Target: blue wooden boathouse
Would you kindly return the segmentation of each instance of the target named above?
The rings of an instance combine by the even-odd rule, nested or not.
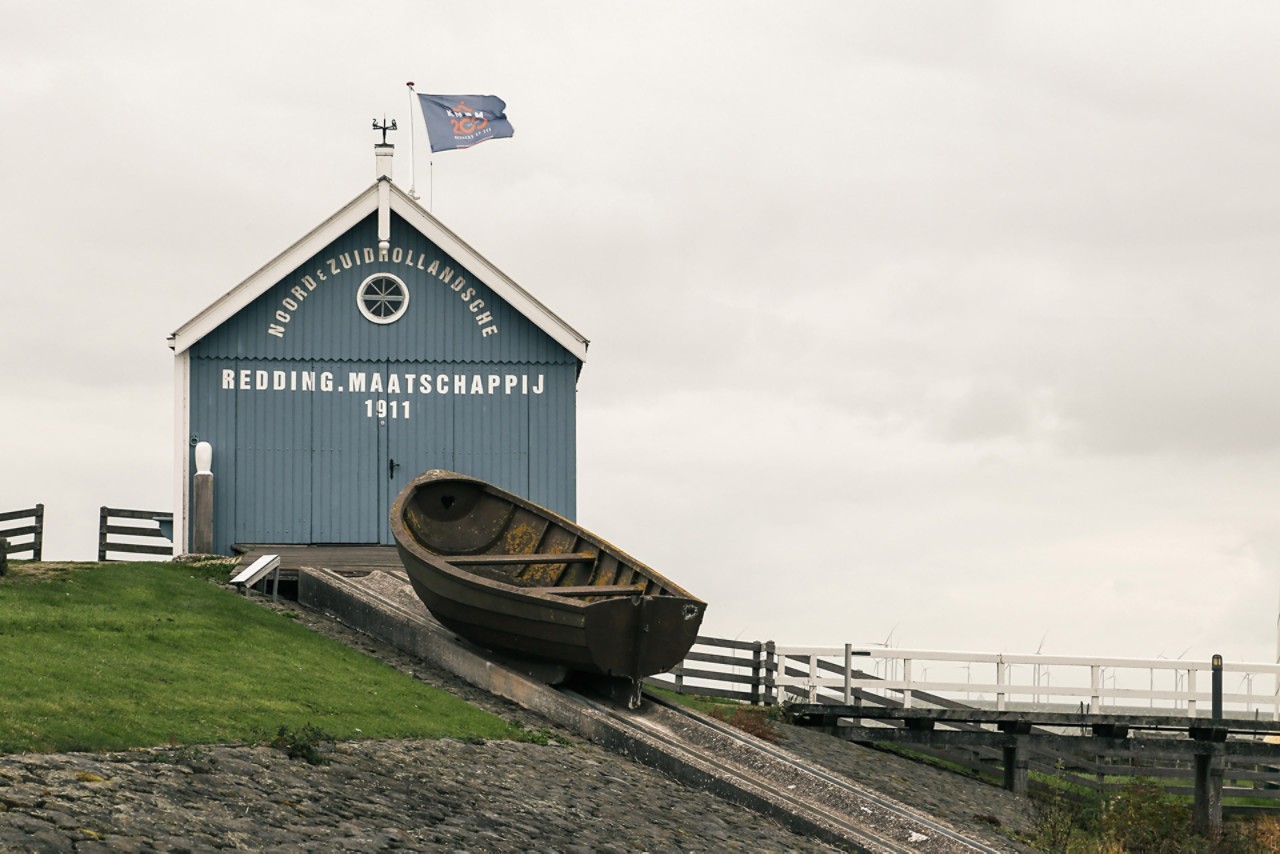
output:
[[[586,356],[588,340],[479,254],[392,182],[392,145],[375,145],[376,181],[347,205],[177,330],[169,339],[175,358],[175,554],[189,549],[195,445],[206,440],[213,448],[215,552],[229,553],[236,544],[390,544],[388,512],[395,495],[415,474],[436,467],[481,477],[573,519],[576,509],[576,381]]]

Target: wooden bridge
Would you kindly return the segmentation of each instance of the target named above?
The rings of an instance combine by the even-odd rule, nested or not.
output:
[[[685,662],[653,683],[682,692],[785,705],[797,724],[818,727],[839,737],[869,744],[909,744],[911,751],[947,760],[1020,794],[1048,787],[1028,776],[1030,771],[1102,793],[1121,788],[1123,778],[1162,778],[1166,792],[1192,797],[1197,825],[1212,830],[1224,813],[1266,808],[1224,804],[1222,799],[1272,802],[1280,810],[1280,743],[1276,692],[1259,690],[1276,684],[1280,665],[1202,661],[1025,655],[843,647],[805,647],[700,637]]]

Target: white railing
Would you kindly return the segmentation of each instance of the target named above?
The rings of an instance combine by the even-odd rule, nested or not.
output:
[[[956,652],[886,648],[776,646],[776,668],[773,675],[778,700],[851,702],[861,690],[907,706],[936,704],[920,695],[996,709],[1076,710],[1097,713],[1141,713],[1208,717],[1212,709],[1212,662],[1162,659],[1132,659],[1030,654]],[[1225,717],[1267,717],[1280,721],[1280,664],[1223,662],[1221,700]]]

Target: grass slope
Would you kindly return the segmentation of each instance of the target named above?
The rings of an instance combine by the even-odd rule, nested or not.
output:
[[[205,579],[205,570],[183,564],[70,564],[50,571],[48,564],[15,564],[0,585],[0,752],[103,750],[162,745],[258,741],[272,737],[281,727],[299,728],[309,724],[337,738],[520,738],[519,731],[499,718],[411,678],[378,661],[307,630],[284,615],[252,604]]]

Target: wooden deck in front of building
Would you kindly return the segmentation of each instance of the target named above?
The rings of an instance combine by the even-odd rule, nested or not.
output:
[[[327,569],[342,575],[362,575],[375,570],[406,577],[405,571],[394,546],[370,545],[238,544],[234,544],[233,549],[241,558],[236,568],[246,567],[263,554],[275,554],[281,558],[280,568],[282,576],[293,577],[300,567]]]

